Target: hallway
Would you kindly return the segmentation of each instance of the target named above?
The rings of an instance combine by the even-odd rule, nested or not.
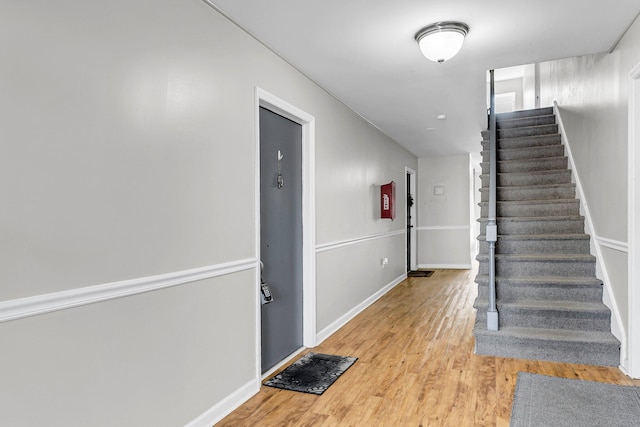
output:
[[[217,426],[484,426],[508,426],[516,376],[519,371],[562,377],[638,386],[640,382],[631,380],[616,368],[531,361],[474,355],[472,329],[476,313],[472,306],[476,294],[475,270],[437,270],[430,278],[408,278],[312,351],[359,357],[358,361],[321,396],[298,393],[263,387],[258,394],[220,422]]]

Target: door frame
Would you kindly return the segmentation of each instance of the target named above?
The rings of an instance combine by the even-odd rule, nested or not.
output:
[[[627,364],[626,368],[628,375],[634,378],[640,378],[640,313],[637,312],[637,308],[640,304],[640,221],[638,217],[640,213],[640,169],[638,165],[640,158],[640,62],[629,72],[630,80],[628,123],[629,138],[628,143],[628,283],[628,318],[627,329]]]
[[[406,176],[410,175],[410,188],[413,193],[414,202],[412,207],[410,209],[410,213],[413,223],[413,227],[410,232],[410,236],[405,236],[405,247],[407,247],[406,241],[407,237],[410,237],[410,241],[411,245],[410,249],[411,255],[411,259],[407,261],[405,253],[405,265],[409,265],[412,271],[417,269],[417,214],[416,216],[417,208],[416,171],[408,167],[405,167],[405,186],[406,188]],[[407,197],[408,189],[405,188],[405,207],[408,208]],[[405,230],[407,230],[409,224],[407,224],[407,216],[405,213]]]
[[[256,87],[254,108],[255,128],[255,202],[255,239],[256,267],[255,290],[254,294],[256,303],[256,376],[259,380],[262,376],[261,367],[261,311],[260,288],[260,229],[261,225],[260,208],[260,106],[301,125],[302,129],[302,214],[303,232],[302,241],[303,293],[303,346],[308,348],[316,346],[316,300],[315,225],[316,221],[315,214],[315,118],[311,115],[263,89]]]

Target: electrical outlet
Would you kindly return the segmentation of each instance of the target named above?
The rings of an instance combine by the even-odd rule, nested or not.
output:
[[[389,262],[388,258],[386,257],[385,257],[381,259],[381,263],[383,268],[387,266]]]

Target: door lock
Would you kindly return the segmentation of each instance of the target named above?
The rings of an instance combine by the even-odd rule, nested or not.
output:
[[[269,303],[273,301],[273,296],[267,283],[264,282],[262,277],[263,275],[264,265],[261,261],[260,264],[260,277],[261,287],[260,285],[261,291],[261,299],[262,305],[268,304]]]
[[[267,283],[261,283],[261,289],[262,305],[268,304],[269,303],[273,301],[273,296],[271,292]]]

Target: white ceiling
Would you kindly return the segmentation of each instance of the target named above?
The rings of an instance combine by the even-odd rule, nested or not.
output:
[[[480,130],[486,127],[486,70],[608,51],[624,33],[640,11],[640,0],[616,0],[589,2],[582,0],[395,0],[334,0],[312,1],[290,0],[205,0],[290,63],[420,158],[479,151]],[[448,20],[462,21],[469,25],[470,31],[459,54],[443,64],[433,63],[422,56],[414,39],[415,33],[428,24]],[[441,113],[447,116],[447,120],[436,120]]]

